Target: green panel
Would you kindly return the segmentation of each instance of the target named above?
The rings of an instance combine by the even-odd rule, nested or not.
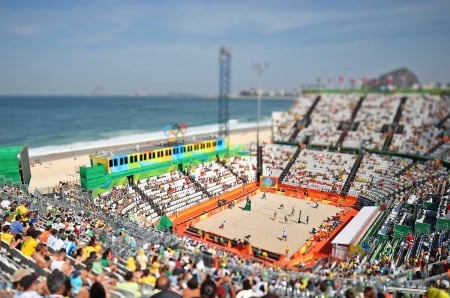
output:
[[[21,184],[21,179],[19,169],[19,155],[23,148],[23,147],[16,146],[14,147],[0,147],[0,176],[3,177],[0,182],[2,185],[7,184]]]
[[[14,158],[18,159],[17,158],[18,154],[22,151],[23,147],[19,146],[15,146],[11,147],[0,147],[0,160]]]
[[[430,202],[424,202],[424,205],[425,209],[435,211],[437,211],[439,206],[438,204]]]
[[[157,229],[160,230],[166,230],[170,229],[173,225],[172,221],[166,216],[168,215],[163,215],[160,220],[157,226]]]
[[[436,226],[436,231],[450,230],[450,220],[444,219],[437,219]]]
[[[394,229],[394,233],[393,237],[396,239],[399,238],[406,237],[411,229],[409,226],[399,225],[395,225]]]
[[[80,166],[79,170],[80,178],[85,178],[86,176],[87,167],[85,166]]]
[[[99,177],[105,175],[105,170],[103,165],[96,165],[98,166],[90,167],[80,167],[80,177],[85,178],[92,178]]]
[[[380,242],[388,240],[390,238],[386,235],[382,234],[378,234],[377,237],[378,241]]]
[[[426,223],[422,223],[416,222],[415,226],[415,230],[414,234],[417,235],[422,235],[428,233],[430,231],[431,225]]]

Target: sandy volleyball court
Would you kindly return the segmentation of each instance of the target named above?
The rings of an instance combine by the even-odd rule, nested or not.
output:
[[[311,236],[310,232],[314,226],[318,228],[326,218],[335,215],[343,209],[331,205],[321,204],[316,208],[316,203],[308,200],[300,199],[269,193],[267,193],[267,199],[262,199],[262,194],[251,197],[252,205],[252,211],[246,211],[242,210],[245,205],[245,200],[241,202],[231,209],[227,209],[193,225],[197,228],[229,238],[235,238],[243,240],[245,236],[250,235],[250,243],[255,247],[259,247],[276,253],[285,254],[286,244],[290,247],[289,257],[305,244],[307,239]],[[288,233],[287,241],[281,240],[283,229]],[[223,221],[225,221],[224,229],[219,228]],[[298,223],[299,215],[301,209],[301,223]],[[309,216],[309,223],[305,224],[306,216]],[[281,204],[285,205],[283,209],[279,209]],[[292,209],[294,207],[294,215],[291,217]],[[285,224],[285,215],[289,220]],[[274,220],[275,211],[278,214]]]

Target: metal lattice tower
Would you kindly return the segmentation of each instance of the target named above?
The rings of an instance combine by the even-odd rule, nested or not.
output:
[[[219,121],[219,136],[222,136],[228,138],[229,134],[229,100],[230,94],[231,72],[231,49],[225,46],[220,48],[219,57]]]

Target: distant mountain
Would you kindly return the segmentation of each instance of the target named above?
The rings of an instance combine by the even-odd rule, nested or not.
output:
[[[406,67],[402,67],[386,73],[381,75],[377,78],[368,81],[363,87],[367,87],[370,89],[377,89],[388,86],[388,85],[393,86],[398,89],[407,89],[412,87],[412,86],[420,84],[416,74],[407,68]]]

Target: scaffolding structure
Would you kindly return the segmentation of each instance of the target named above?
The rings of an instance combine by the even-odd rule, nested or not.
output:
[[[219,136],[223,137],[228,138],[229,134],[229,103],[231,79],[231,49],[224,46],[220,48],[219,55]]]

